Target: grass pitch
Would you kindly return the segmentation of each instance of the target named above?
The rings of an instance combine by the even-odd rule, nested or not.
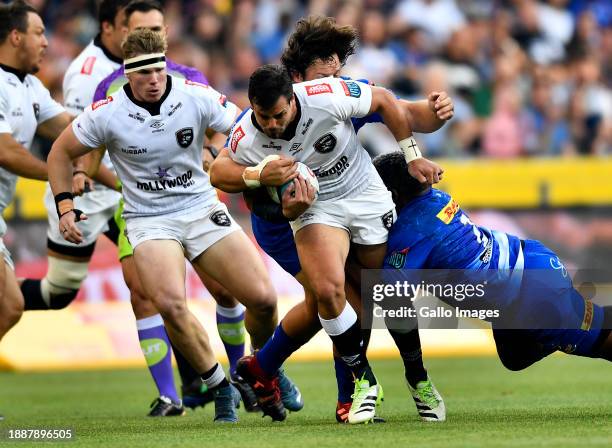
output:
[[[171,447],[335,447],[490,447],[504,446],[549,447],[612,447],[612,366],[604,361],[565,356],[553,356],[522,372],[509,372],[494,358],[463,358],[429,359],[427,365],[431,376],[444,397],[448,412],[447,423],[421,423],[402,378],[403,369],[399,361],[373,361],[374,369],[385,390],[386,399],[382,413],[388,423],[359,426],[337,425],[334,418],[336,395],[332,362],[289,363],[286,371],[300,386],[307,405],[300,413],[291,414],[284,423],[271,423],[270,419],[240,411],[240,423],[236,425],[214,425],[212,404],[180,418],[154,419],[145,417],[150,401],[156,396],[152,382],[144,369],[111,371],[42,373],[31,374],[0,373],[0,413],[6,416],[0,424],[0,446],[36,446],[58,444],[66,446]],[[76,438],[70,442],[10,443],[6,438],[8,429],[35,428],[69,428],[75,430]]]

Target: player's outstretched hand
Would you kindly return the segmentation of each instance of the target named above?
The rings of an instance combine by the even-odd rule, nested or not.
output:
[[[88,177],[86,173],[82,171],[78,171],[73,174],[72,188],[72,192],[74,196],[82,196],[83,194],[94,190],[94,181]]]
[[[311,206],[315,199],[315,190],[313,186],[301,176],[299,176],[293,180],[293,184],[288,187],[283,194],[282,199],[282,207],[283,215],[290,220],[295,220]]]
[[[59,222],[59,230],[65,240],[79,245],[83,240],[83,236],[82,232],[78,227],[76,223],[79,221],[88,220],[87,216],[79,210],[71,210],[61,215]]]
[[[268,162],[260,174],[260,184],[267,186],[280,186],[297,177],[297,165],[293,159],[285,156],[280,155],[280,159]]]
[[[442,180],[442,175],[444,171],[441,166],[434,162],[424,158],[419,158],[412,161],[408,165],[408,171],[411,176],[421,183],[427,182],[428,184],[432,185]]]
[[[433,91],[428,96],[428,101],[430,109],[435,113],[438,119],[446,121],[450,120],[454,115],[454,105],[452,100],[445,91],[437,92]]]

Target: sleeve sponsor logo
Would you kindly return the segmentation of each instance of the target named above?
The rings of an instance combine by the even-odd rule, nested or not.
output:
[[[234,132],[231,137],[230,143],[230,147],[233,153],[236,153],[237,148],[240,140],[245,136],[245,132],[243,130],[241,126],[234,131]]]
[[[350,81],[340,81],[346,96],[354,97],[355,98],[359,98],[361,95],[361,89],[357,82]]]
[[[459,206],[457,202],[451,197],[447,205],[435,216],[447,225],[452,221],[456,214],[459,210]]]
[[[227,105],[228,101],[226,96],[222,94],[221,94],[219,98],[219,102],[223,107],[227,108]]]
[[[185,84],[188,85],[196,86],[205,88],[209,88],[209,86],[205,84],[187,79],[185,79]]]
[[[36,119],[38,120],[40,115],[40,104],[38,103],[34,103],[32,104],[33,108],[33,111]]]
[[[307,95],[310,96],[327,93],[332,93],[332,88],[330,84],[326,83],[323,83],[319,84],[309,85],[305,87]]]
[[[110,96],[109,97],[98,101],[92,104],[92,111],[95,110],[100,107],[112,102],[114,97]]]
[[[82,66],[80,73],[86,75],[90,75],[92,74],[94,65],[96,61],[96,57],[95,56],[91,56],[86,58]]]

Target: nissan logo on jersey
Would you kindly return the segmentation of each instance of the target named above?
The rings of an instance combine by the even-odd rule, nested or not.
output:
[[[335,147],[337,143],[337,138],[331,133],[327,133],[316,141],[313,146],[316,152],[323,154],[331,152]]]
[[[178,144],[183,148],[187,148],[193,141],[194,135],[193,128],[189,127],[190,128],[183,128],[176,132],[176,139]]]

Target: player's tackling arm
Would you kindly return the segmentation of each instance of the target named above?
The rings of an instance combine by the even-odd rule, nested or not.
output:
[[[211,166],[209,174],[212,185],[221,190],[226,192],[233,193],[239,192],[262,185],[269,186],[279,186],[292,179],[297,176],[294,160],[280,155],[276,160],[268,160],[258,171],[258,167],[247,167],[231,159],[229,155],[228,148],[223,148]],[[259,171],[259,175],[255,174],[248,186],[249,175],[244,172],[250,168],[252,173]]]
[[[434,132],[441,128],[445,123],[453,117],[454,113],[454,107],[453,102],[446,92],[431,92],[426,100],[412,101],[400,100],[403,109],[411,124],[413,132],[426,133]]]
[[[408,165],[408,170],[410,174],[420,182],[432,184],[439,182],[443,171],[441,167],[434,162],[428,160],[423,158],[416,142],[412,135],[411,121],[406,115],[403,110],[401,102],[389,91],[383,88],[377,87],[372,87],[372,101],[369,113],[379,113],[382,117],[385,124],[397,141],[400,148],[404,154]]]

